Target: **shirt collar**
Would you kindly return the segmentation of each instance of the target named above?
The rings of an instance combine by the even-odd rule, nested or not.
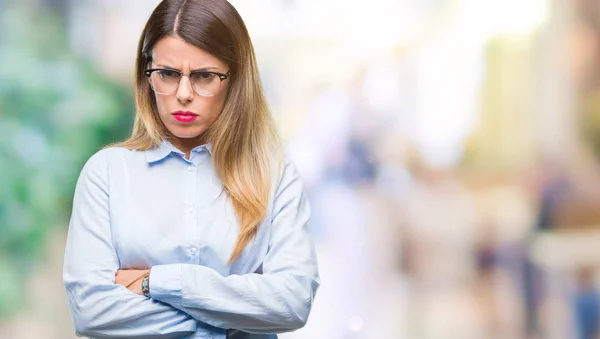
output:
[[[163,139],[161,143],[156,147],[145,151],[147,162],[150,163],[161,161],[172,153],[177,153],[183,156],[184,154],[181,150],[177,149],[169,140]],[[211,156],[212,154],[212,143],[202,145],[198,146],[192,149],[192,152],[201,152],[206,149]]]
[[[212,143],[207,143],[209,144],[200,145],[192,149],[192,152],[201,152],[205,150],[208,151],[209,154],[212,155]]]

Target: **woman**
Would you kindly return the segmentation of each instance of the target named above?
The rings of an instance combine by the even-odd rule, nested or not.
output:
[[[276,338],[275,334],[301,328],[306,322],[319,281],[314,248],[308,232],[309,208],[299,175],[292,164],[280,159],[274,129],[261,88],[254,52],[246,27],[236,10],[225,0],[164,0],[153,12],[141,36],[136,62],[136,116],[132,135],[128,140],[104,149],[92,156],[82,170],[76,188],[66,248],[63,277],[77,334],[95,338],[131,337],[142,338]]]

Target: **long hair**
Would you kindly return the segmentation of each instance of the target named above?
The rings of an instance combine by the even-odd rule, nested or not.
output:
[[[206,132],[206,140],[212,144],[212,159],[215,170],[234,208],[239,224],[239,234],[229,261],[230,264],[237,260],[248,243],[256,236],[260,222],[265,217],[271,190],[272,159],[275,154],[281,165],[281,150],[273,122],[263,92],[254,51],[246,26],[235,8],[225,0],[164,0],[159,4],[150,17],[142,33],[137,50],[135,86],[136,114],[132,134],[127,140],[114,145],[130,149],[145,150],[157,147],[169,133],[159,117],[155,98],[144,72],[152,61],[152,50],[157,41],[166,36],[175,36],[219,58],[231,68],[230,87],[222,112],[214,123]]]

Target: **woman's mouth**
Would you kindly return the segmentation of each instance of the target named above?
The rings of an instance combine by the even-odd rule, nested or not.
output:
[[[198,114],[192,112],[186,111],[177,111],[172,113],[172,116],[178,121],[184,123],[189,123],[197,119],[198,118]]]

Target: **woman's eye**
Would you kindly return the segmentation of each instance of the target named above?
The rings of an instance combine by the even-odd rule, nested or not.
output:
[[[160,70],[158,72],[161,78],[166,79],[175,78],[179,78],[179,73],[169,70]]]
[[[214,74],[210,73],[194,73],[193,77],[194,77],[195,80],[204,81],[204,82],[212,80],[215,76]]]

